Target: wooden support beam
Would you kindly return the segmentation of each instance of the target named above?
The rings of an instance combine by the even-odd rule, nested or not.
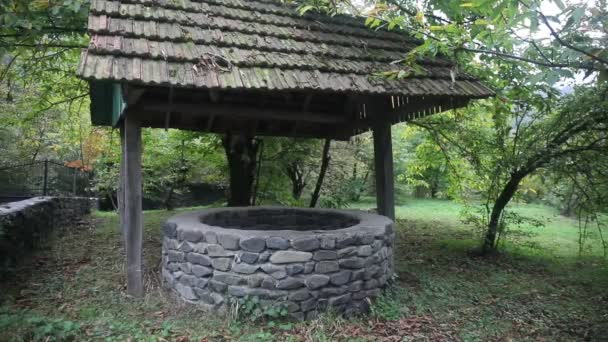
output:
[[[463,107],[467,105],[470,99],[454,98],[443,98],[426,101],[409,98],[407,103],[401,103],[401,105],[393,109],[391,116],[394,118],[393,123],[397,122],[408,121],[434,114],[451,109]]]
[[[211,89],[210,91],[209,89],[209,94],[210,100],[214,103],[215,103],[219,102],[221,97],[219,92],[216,90]]]
[[[123,88],[123,92],[125,101],[128,106],[132,106],[138,104],[139,100],[143,95],[145,91],[145,88],[142,88],[134,86],[124,85]]]
[[[378,212],[382,215],[386,216],[393,220],[395,219],[394,196],[394,176],[391,129],[392,119],[387,116],[388,106],[373,106],[370,111],[374,120],[373,125],[374,155],[376,183],[376,196]]]
[[[314,94],[310,93],[306,95],[302,108],[302,112],[308,112],[313,96],[313,95]]]
[[[215,116],[210,116],[207,121],[206,130],[207,131],[212,131],[213,125],[215,118]]]
[[[294,121],[313,123],[340,124],[348,123],[346,117],[323,113],[268,109],[260,107],[240,106],[203,103],[205,104],[194,104],[174,103],[171,107],[171,111],[187,114],[202,116],[212,116],[232,118],[236,119],[261,120]],[[141,110],[145,113],[162,111],[160,112],[165,112],[168,108],[166,102],[149,101],[141,105]]]
[[[424,99],[418,98],[419,99],[406,97],[404,98],[386,97],[387,105],[382,115],[388,118],[393,124],[417,119],[442,112],[448,110],[462,107],[467,105],[469,99],[449,98],[429,99],[426,103]],[[361,118],[351,125],[353,131],[357,134],[367,131],[374,128],[374,114],[364,113]]]
[[[125,141],[124,138],[125,138],[124,125],[121,124],[119,127],[121,154],[119,180],[119,184],[117,194],[117,202],[119,217],[119,227],[123,243],[124,244],[126,240],[124,228],[125,226],[124,222],[125,212],[125,193],[124,189],[125,185],[124,183],[125,175],[125,164],[126,164],[124,156]]]
[[[304,123],[298,123],[297,130],[293,130],[293,126],[283,127],[287,123],[295,123],[298,121],[291,121],[281,122],[281,126],[271,120],[259,120],[255,136],[271,136],[326,139],[327,138],[340,141],[348,141],[352,134],[352,127],[347,125],[316,124]],[[249,131],[248,123],[252,120],[236,119],[232,119],[225,117],[215,117],[211,122],[210,117],[204,116],[196,117],[178,113],[172,115],[171,128],[200,132],[208,132],[220,134],[239,131],[245,133]],[[164,113],[158,112],[148,112],[136,111],[130,110],[125,114],[140,118],[142,127],[157,128],[164,128]]]
[[[308,112],[311,102],[313,95],[312,93],[306,95],[305,99],[302,106],[301,112],[304,113]],[[290,131],[290,135],[296,135],[297,130],[299,125],[298,121],[294,121],[292,124]]]
[[[143,229],[142,210],[142,180],[141,157],[142,146],[141,145],[141,127],[139,121],[129,116],[125,116],[122,122],[121,136],[122,152],[122,162],[124,165],[124,170],[121,174],[121,186],[124,192],[124,196],[123,200],[124,206],[121,219],[122,229],[124,235],[125,249],[127,260],[127,293],[135,297],[140,297],[144,295],[142,264],[142,234]]]

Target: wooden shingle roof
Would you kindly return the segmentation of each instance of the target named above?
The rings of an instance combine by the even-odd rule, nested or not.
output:
[[[489,97],[494,93],[474,78],[462,73],[451,75],[452,62],[441,57],[418,61],[423,69],[422,74],[397,80],[391,80],[373,75],[379,72],[394,70],[398,67],[392,64],[421,42],[402,33],[367,29],[361,19],[343,16],[331,17],[313,14],[301,16],[292,7],[268,0],[92,0],[88,26],[91,37],[89,48],[83,52],[78,70],[80,77],[89,80],[107,80],[152,86],[169,86],[181,88],[235,90],[317,91],[351,94],[448,97],[465,99]]]

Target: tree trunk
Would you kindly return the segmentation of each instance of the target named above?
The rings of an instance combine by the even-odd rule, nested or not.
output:
[[[243,135],[233,134],[228,134],[223,138],[223,143],[229,167],[230,187],[230,191],[228,201],[228,206],[251,206],[256,165],[256,157],[258,144],[253,137],[247,137]]]
[[[299,200],[300,199],[302,194],[305,187],[305,184],[300,182],[295,182],[297,183],[293,183],[292,190],[292,195],[295,200]]]
[[[575,193],[574,184],[573,184],[569,186],[567,197],[563,202],[565,203],[565,207],[561,208],[560,213],[562,215],[568,217],[572,217],[574,214],[574,209],[576,202],[574,199],[575,196],[574,191]]]
[[[290,163],[285,167],[285,172],[292,184],[292,195],[294,199],[299,200],[306,186],[306,182],[304,178],[304,172],[298,161],[294,161]]]
[[[485,237],[483,242],[481,254],[486,255],[496,251],[496,244],[499,228],[501,218],[505,208],[512,198],[517,190],[520,183],[526,175],[517,173],[511,175],[511,177],[504,187],[494,203],[491,213]]]
[[[320,196],[320,192],[323,182],[329,163],[330,159],[329,152],[331,140],[326,138],[325,142],[322,155],[322,162],[319,174],[316,185],[311,198],[310,207],[312,208],[316,207],[318,200]]]
[[[163,204],[166,209],[166,210],[171,211],[174,209],[173,204],[174,187],[175,186],[171,185],[168,190],[164,200],[163,203]]]
[[[303,179],[303,176],[300,172],[298,175],[297,173],[297,178],[292,180],[292,195],[294,199],[298,200],[300,199],[306,184]]]
[[[364,176],[362,180],[361,186],[358,191],[356,201],[359,201],[361,197],[364,193],[366,189],[367,184],[370,172],[370,171],[371,170],[367,169]]]
[[[351,200],[355,202],[358,202],[363,194],[366,188],[368,176],[369,176],[369,169],[368,169],[365,174],[363,178],[360,178],[361,182],[359,183],[357,178],[355,176],[352,180],[353,182],[353,186],[356,186],[356,188],[351,195],[350,201]]]
[[[251,203],[254,207],[256,205],[258,197],[258,192],[260,180],[260,176],[262,165],[264,149],[264,140],[259,140],[257,145],[258,155],[257,163],[256,168],[257,168],[255,177],[252,198]]]
[[[174,208],[174,202],[173,204],[176,189],[182,189],[186,180],[186,175],[187,171],[186,162],[184,154],[185,144],[185,140],[182,140],[181,145],[181,150],[180,165],[178,170],[172,172],[176,172],[175,181],[171,182],[169,186],[167,194],[164,201],[164,206],[168,211],[172,211]]]
[[[426,197],[427,189],[427,188],[421,185],[417,185],[414,189],[414,197],[417,198],[422,198]]]
[[[433,179],[431,180],[430,189],[430,195],[433,199],[437,198],[437,194],[439,190],[439,183],[437,180]]]

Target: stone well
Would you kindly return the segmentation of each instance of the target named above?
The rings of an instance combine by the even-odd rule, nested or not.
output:
[[[393,273],[393,222],[386,217],[366,212],[322,209],[303,209],[276,207],[245,207],[208,209],[181,214],[170,218],[163,226],[162,271],[164,283],[186,302],[197,304],[209,311],[224,311],[232,297],[258,297],[263,305],[285,305],[292,316],[298,319],[311,318],[331,305],[339,312],[353,314],[367,311],[370,299],[378,295]]]

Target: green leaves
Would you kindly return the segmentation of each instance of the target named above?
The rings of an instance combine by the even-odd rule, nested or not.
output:
[[[379,77],[385,78],[391,80],[399,80],[419,76],[423,76],[427,73],[425,69],[421,66],[416,64],[410,65],[405,65],[400,69],[392,70],[383,72],[375,73],[374,76]]]
[[[383,21],[377,18],[372,17],[368,17],[365,22],[365,25],[373,29],[379,27],[383,22]]]
[[[87,12],[88,12],[89,0],[61,0],[49,1],[27,0],[20,1],[16,0],[6,0],[0,7],[3,10],[0,16],[0,22],[4,30],[28,28],[29,29],[41,30],[48,27],[67,28],[77,28],[81,29],[85,27]]]
[[[268,304],[263,302],[256,296],[248,296],[250,295],[240,298],[236,298],[234,297],[230,298],[230,304],[232,308],[233,319],[242,320],[253,322],[267,321],[270,328],[278,326],[289,329],[290,325],[278,324],[273,320],[286,318],[289,312],[285,304],[279,302]]]
[[[297,8],[298,12],[302,15],[306,13],[311,11],[325,14],[333,16],[339,12],[339,8],[338,6],[340,1],[326,0],[307,0],[305,1],[296,1],[299,5]]]
[[[370,10],[366,24],[373,29],[384,27],[391,29],[400,27],[426,42],[409,53],[419,56],[431,56],[440,55],[459,60],[465,71],[495,83],[498,89],[504,87],[507,80],[496,78],[496,69],[508,65],[524,65],[535,72],[546,72],[544,79],[550,85],[558,84],[563,78],[572,78],[573,73],[558,72],[553,74],[549,70],[581,69],[594,74],[608,68],[608,50],[605,46],[608,11],[601,3],[586,2],[569,5],[560,0],[553,1],[558,9],[557,13],[543,13],[546,9],[534,1],[490,0],[443,1],[433,0],[423,4],[390,0],[387,4],[378,3]],[[401,77],[410,76],[406,71]],[[384,76],[399,78],[390,74]]]
[[[565,6],[562,0],[553,0],[553,4],[554,2],[558,7],[559,9],[563,11],[565,8]]]
[[[315,9],[316,8],[312,5],[305,5],[298,7],[298,12],[301,14],[299,15],[304,15],[306,13]]]

